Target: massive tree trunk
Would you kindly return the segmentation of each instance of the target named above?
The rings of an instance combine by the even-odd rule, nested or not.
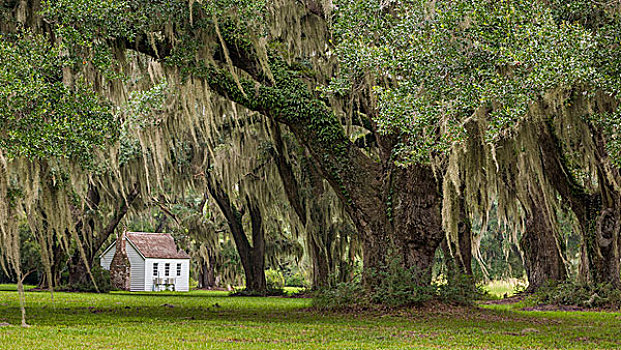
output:
[[[605,204],[601,203],[602,198],[594,198],[594,201],[585,207],[585,215],[580,219],[580,226],[583,232],[583,242],[587,260],[588,266],[585,266],[588,278],[591,282],[598,283],[609,283],[616,287],[621,287],[619,253],[619,234],[620,230],[619,225],[621,221],[620,208],[616,205],[612,203]]]
[[[597,187],[591,194],[584,186],[574,179],[563,155],[561,143],[556,137],[552,125],[548,124],[543,127],[539,137],[539,143],[544,166],[544,170],[551,183],[561,196],[567,202],[577,218],[582,233],[584,258],[586,265],[581,267],[585,275],[585,282],[596,283],[608,283],[620,288],[621,284],[619,272],[619,240],[621,217],[621,195],[618,190],[611,182],[609,176],[614,178],[616,183],[619,183],[618,169],[612,167],[607,155],[601,130],[592,127],[591,132],[596,150],[594,155],[595,171],[597,175]]]
[[[393,184],[390,189],[393,199],[389,220],[392,222],[391,233],[393,243],[406,268],[414,268],[420,275],[420,283],[425,284],[430,282],[435,253],[441,242],[445,237],[442,225],[441,209],[442,197],[439,181],[430,166],[411,166],[405,169],[396,169],[396,174],[393,174]]]
[[[214,253],[211,248],[207,247],[207,260],[202,260],[199,267],[198,288],[205,289],[211,289],[216,287],[215,272],[215,257]]]
[[[254,293],[265,294],[267,290],[265,274],[265,243],[261,212],[254,202],[247,196],[245,198],[251,221],[252,239],[252,246],[250,243],[244,229],[242,222],[242,214],[231,201],[229,196],[220,182],[208,173],[206,182],[209,192],[216,202],[226,219],[235,243],[244,271],[247,290]]]
[[[94,235],[90,236],[95,231],[95,224],[91,218],[85,225],[83,221],[79,219],[76,229],[81,241],[75,243],[82,244],[82,248],[85,254],[85,259],[78,248],[68,261],[69,278],[68,282],[70,286],[75,286],[86,285],[91,283],[88,272],[93,265],[97,252],[101,249],[103,245],[114,232],[139,194],[138,185],[135,185],[131,192],[123,199],[121,199],[121,203],[106,226]],[[96,190],[92,185],[89,191],[88,198],[89,210],[98,210],[100,200]]]
[[[533,292],[548,283],[553,282],[563,281],[567,278],[567,273],[560,247],[560,242],[557,232],[552,228],[553,221],[552,217],[553,213],[549,213],[539,201],[543,196],[540,187],[532,188],[527,199],[529,199],[525,231],[520,240],[520,246],[524,256],[525,269],[527,274],[529,284],[527,292]]]

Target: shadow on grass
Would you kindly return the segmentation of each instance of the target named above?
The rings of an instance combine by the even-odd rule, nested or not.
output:
[[[153,322],[176,323],[188,321],[213,322],[235,325],[248,322],[267,323],[306,324],[322,322],[318,318],[318,314],[301,309],[289,310],[275,310],[263,311],[259,309],[225,308],[210,306],[198,307],[176,306],[172,304],[164,304],[160,306],[125,306],[105,307],[95,306],[85,307],[65,307],[61,306],[53,307],[27,306],[27,320],[30,325],[50,326],[59,326],[106,325],[113,324],[118,325],[136,323],[140,324]],[[20,324],[20,312],[19,307],[7,307],[0,304],[0,322],[7,322],[11,324]],[[333,315],[330,319],[339,319],[340,315]]]

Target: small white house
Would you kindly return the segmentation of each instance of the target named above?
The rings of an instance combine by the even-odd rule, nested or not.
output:
[[[134,291],[160,291],[164,290],[189,291],[190,256],[184,251],[178,249],[171,234],[162,233],[125,232],[99,256],[102,269],[110,270],[113,282],[118,288]]]

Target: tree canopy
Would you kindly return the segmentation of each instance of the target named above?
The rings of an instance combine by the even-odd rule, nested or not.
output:
[[[569,279],[572,264],[566,237],[580,237],[579,279],[620,287],[621,190],[618,92],[621,87],[619,44],[621,29],[618,4],[588,1],[424,1],[310,0],[238,1],[50,0],[41,2],[7,1],[0,9],[0,229],[5,259],[20,279],[19,228],[27,226],[36,238],[51,288],[57,256],[64,256],[74,276],[92,276],[90,268],[97,253],[127,218],[161,220],[152,227],[168,227],[163,216],[177,223],[205,269],[222,263],[213,258],[231,240],[223,238],[221,230],[230,233],[244,271],[247,288],[265,293],[265,261],[274,266],[277,256],[298,256],[301,241],[317,289],[349,276],[345,271],[361,259],[363,287],[375,292],[394,278],[395,266],[411,274],[408,292],[431,283],[437,252],[441,251],[453,284],[464,274],[473,284],[472,258],[487,275],[481,249],[484,233],[502,225],[511,233],[494,239],[509,241],[516,249],[533,290],[548,282]],[[183,203],[192,215],[175,213]],[[157,218],[147,213],[155,208],[161,212]]]

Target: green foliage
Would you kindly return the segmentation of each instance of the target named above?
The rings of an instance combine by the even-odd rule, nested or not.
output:
[[[308,283],[302,273],[298,271],[296,273],[286,276],[285,281],[285,286],[288,287],[308,287]]]
[[[393,259],[386,269],[372,272],[369,278],[378,280],[379,284],[373,289],[369,295],[369,302],[376,304],[382,304],[393,307],[417,305],[421,305],[433,298],[436,287],[429,285],[421,285],[421,271],[417,271],[414,267],[407,269],[403,268],[397,259]]]
[[[480,286],[474,284],[471,276],[463,275],[458,275],[449,283],[441,284],[437,286],[436,296],[439,300],[446,303],[462,305],[472,305],[475,301],[487,296],[487,292]]]
[[[337,54],[345,73],[351,80],[360,81],[364,76],[372,78],[380,112],[376,118],[381,130],[403,134],[407,140],[398,147],[402,160],[427,161],[430,155],[447,153],[451,145],[465,137],[464,123],[478,111],[488,110],[485,122],[488,143],[500,140],[528,114],[530,104],[551,91],[578,89],[586,95],[598,89],[616,94],[619,79],[618,46],[610,41],[618,36],[620,25],[614,10],[606,11],[604,7],[589,1],[555,1],[551,7],[548,2],[519,0],[509,1],[426,1],[412,0],[398,1],[389,5],[377,2],[357,0],[339,0],[334,30],[337,41]],[[588,11],[597,13],[601,21],[596,31],[586,23],[592,20]]]
[[[564,282],[556,285],[552,284],[539,288],[535,293],[527,298],[526,304],[538,305],[542,304],[547,305],[576,306],[587,308],[608,308],[617,310],[621,309],[621,290],[608,284],[595,285],[593,284],[584,284],[573,282]]]
[[[421,273],[414,268],[404,269],[398,259],[393,259],[389,265],[383,270],[370,272],[368,278],[380,281],[370,290],[364,287],[358,277],[353,282],[339,283],[334,286],[317,292],[314,301],[316,307],[326,309],[358,307],[366,307],[377,305],[397,308],[398,307],[421,306],[430,301],[435,300],[450,304],[469,305],[481,297],[484,293],[480,287],[476,287],[469,276],[461,276],[456,278],[448,284],[421,284]]]
[[[27,32],[15,35],[0,36],[0,148],[11,156],[38,159],[50,157],[72,158],[83,163],[88,163],[95,148],[103,147],[117,138],[119,124],[109,106],[102,102],[86,82],[78,78],[70,87],[63,82],[63,69],[69,64],[61,46],[53,46],[42,36]]]
[[[91,269],[91,273],[94,279],[97,286],[97,290],[95,287],[90,279],[90,277],[85,283],[74,285],[64,285],[57,288],[60,290],[74,291],[87,292],[95,292],[106,293],[115,290],[111,282],[110,272],[102,268],[99,264],[95,264]]]
[[[271,269],[265,270],[266,283],[268,291],[284,291],[285,284],[285,280],[283,274],[279,271]]]
[[[341,309],[351,307],[357,305],[366,304],[367,298],[360,299],[365,295],[365,290],[359,282],[341,282],[332,287],[317,291],[314,296],[313,301],[313,306],[322,309]]]

